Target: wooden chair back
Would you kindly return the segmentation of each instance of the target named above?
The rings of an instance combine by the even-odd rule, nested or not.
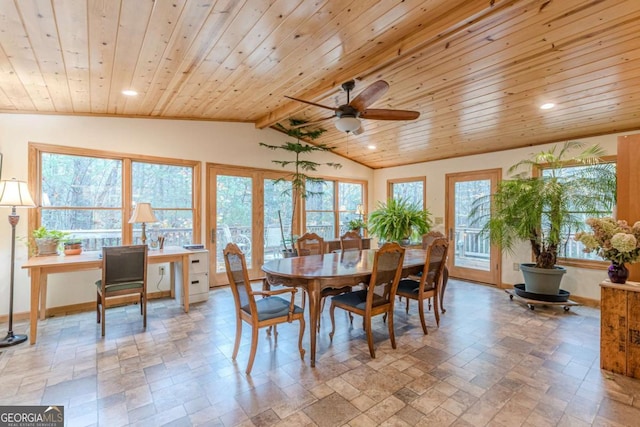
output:
[[[352,230],[348,231],[340,237],[341,251],[353,250],[359,250],[361,251],[363,247],[362,238],[358,232]]]
[[[422,249],[427,249],[428,247],[435,239],[440,238],[445,238],[446,236],[442,233],[438,231],[432,230],[422,236]]]
[[[405,251],[405,248],[394,242],[390,242],[385,244],[375,253],[372,274],[368,287],[366,310],[371,311],[375,299],[377,306],[382,300],[386,304],[390,304],[393,311],[393,305],[399,281],[401,277]]]
[[[237,245],[233,243],[228,243],[223,253],[227,275],[234,299],[238,316],[240,319],[240,314],[243,309],[257,322],[257,311],[255,301],[248,274],[246,263],[245,255]]]
[[[325,254],[325,244],[324,239],[315,233],[304,233],[296,242],[296,248],[298,252],[298,256],[303,256]]]
[[[112,297],[137,294],[140,296],[140,305],[143,318],[143,326],[146,327],[147,309],[147,254],[148,248],[146,245],[102,247],[103,262],[101,279],[96,282],[97,290],[97,308],[98,322],[102,322],[102,336],[105,336],[105,300]]]
[[[427,254],[423,273],[420,279],[420,294],[433,290],[435,294],[439,294],[443,276],[443,272],[445,268],[448,254],[448,249],[449,241],[445,237],[435,238],[427,248]]]

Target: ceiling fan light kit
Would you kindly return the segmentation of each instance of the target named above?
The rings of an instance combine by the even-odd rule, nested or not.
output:
[[[360,121],[358,118],[349,116],[345,117],[343,116],[338,119],[335,123],[337,129],[343,132],[352,132],[360,128]]]
[[[383,120],[416,120],[420,115],[418,111],[383,109],[368,109],[368,107],[382,97],[389,88],[388,83],[382,80],[378,80],[367,87],[357,96],[352,100],[350,100],[350,92],[355,86],[355,81],[351,80],[342,84],[342,88],[347,92],[347,103],[337,107],[332,107],[292,97],[286,96],[287,98],[310,105],[334,111],[334,115],[320,120],[321,121],[337,117],[335,124],[336,128],[343,132],[350,132],[357,135],[364,131],[360,119]],[[305,124],[307,125],[318,122],[318,121]]]

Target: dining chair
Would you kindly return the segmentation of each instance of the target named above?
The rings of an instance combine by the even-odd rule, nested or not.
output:
[[[373,335],[371,325],[371,320],[374,315],[387,314],[387,323],[392,349],[396,348],[393,320],[393,313],[395,296],[402,271],[405,249],[397,243],[386,243],[375,252],[372,269],[372,275],[366,289],[359,290],[335,296],[332,299],[330,314],[332,325],[332,330],[329,335],[332,341],[335,331],[335,323],[334,316],[335,308],[340,308],[354,314],[362,316],[371,357],[375,359],[375,352],[373,344]]]
[[[424,334],[428,334],[425,320],[424,309],[424,300],[433,298],[434,304],[434,313],[437,325],[439,328],[439,308],[438,303],[440,298],[440,294],[443,275],[448,253],[448,240],[445,238],[436,238],[426,249],[427,253],[423,270],[419,280],[409,279],[405,279],[401,280],[398,286],[397,295],[407,298],[406,311],[408,314],[409,306],[409,301],[413,299],[418,301],[420,318]]]
[[[363,248],[362,238],[358,232],[350,230],[344,233],[340,238],[340,245],[342,251],[351,250],[357,250],[361,251]]]
[[[341,262],[344,261],[344,253],[347,251],[362,251],[362,238],[356,231],[347,231],[340,237],[341,255]],[[326,300],[327,297],[339,295],[346,292],[352,292],[352,286],[346,286],[337,288],[331,287],[322,289],[321,293],[320,318],[324,309]],[[352,320],[353,318],[351,312],[348,317]],[[318,322],[318,331],[320,328],[320,319]],[[348,256],[347,256],[347,258],[353,258]]]
[[[113,297],[138,294],[140,299],[140,310],[143,317],[143,327],[146,328],[147,322],[147,245],[142,245],[103,247],[102,252],[103,265],[101,278],[95,282],[97,289],[96,309],[97,313],[97,323],[101,323],[101,332],[104,337],[106,318],[105,311],[107,299]]]
[[[449,273],[446,263],[442,273],[442,279],[439,297],[440,309],[441,313],[445,313],[446,311],[443,304],[444,296],[446,289],[448,281]],[[433,241],[438,238],[447,238],[441,231],[432,230],[422,236],[422,249],[426,250]],[[431,300],[429,297],[428,302],[428,309],[431,310]]]
[[[299,256],[305,256],[323,254],[325,253],[326,247],[323,238],[314,233],[306,233],[298,239],[296,243]],[[321,318],[327,297],[330,296],[338,295],[345,292],[349,292],[353,289],[349,286],[344,287],[334,288],[333,287],[321,289],[320,296],[320,305],[318,317],[318,331],[320,330]]]
[[[299,256],[317,255],[325,253],[325,244],[324,239],[317,234],[316,233],[308,232],[299,237],[296,243],[296,248]]]
[[[242,323],[247,322],[252,328],[251,350],[245,373],[250,374],[254,361],[257,348],[259,328],[273,326],[283,323],[290,323],[297,319],[300,323],[298,345],[301,359],[304,358],[305,351],[302,346],[305,324],[303,308],[293,304],[297,288],[284,288],[276,290],[253,290],[249,278],[244,254],[236,244],[228,243],[223,252],[227,275],[234,298],[236,309],[236,334],[232,360],[236,359],[238,353],[242,332]],[[277,295],[291,294],[289,300],[277,296]],[[264,298],[255,298],[259,296]]]

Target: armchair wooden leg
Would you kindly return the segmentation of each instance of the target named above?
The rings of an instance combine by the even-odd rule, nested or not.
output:
[[[298,341],[300,356],[303,361],[304,358],[305,351],[302,346],[303,336],[304,336],[305,324],[304,318],[301,317],[300,320],[299,343]]]
[[[418,302],[419,306],[419,312],[421,323],[423,330],[424,334],[427,335],[428,333],[425,321],[424,306],[424,300],[419,298]]]
[[[367,340],[371,358],[375,358],[375,354],[373,342],[373,336],[371,326],[371,317],[367,317],[365,315],[363,318],[364,328],[367,336]]]
[[[258,329],[256,326],[252,327],[252,337],[250,354],[246,370],[246,374],[249,375],[251,371],[254,361],[257,348],[258,338]]]
[[[406,314],[408,314],[409,308],[410,297],[409,299],[407,296],[406,301]]]
[[[239,348],[241,338],[242,330],[242,320],[238,317],[236,320],[236,334],[234,348],[232,356],[232,360],[235,360],[237,356]]]
[[[440,318],[439,313],[438,298],[437,294],[433,299],[434,299],[434,311],[437,327],[439,327],[439,322]]]
[[[393,318],[393,310],[389,311],[388,321],[388,325],[389,335],[391,343],[393,349],[396,349],[395,333],[394,329]]]

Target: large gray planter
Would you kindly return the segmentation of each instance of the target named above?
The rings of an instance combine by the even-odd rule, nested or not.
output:
[[[525,287],[526,292],[539,294],[552,295],[558,295],[562,278],[566,271],[565,267],[556,266],[552,269],[535,268],[535,263],[524,263],[519,265],[524,277]]]

